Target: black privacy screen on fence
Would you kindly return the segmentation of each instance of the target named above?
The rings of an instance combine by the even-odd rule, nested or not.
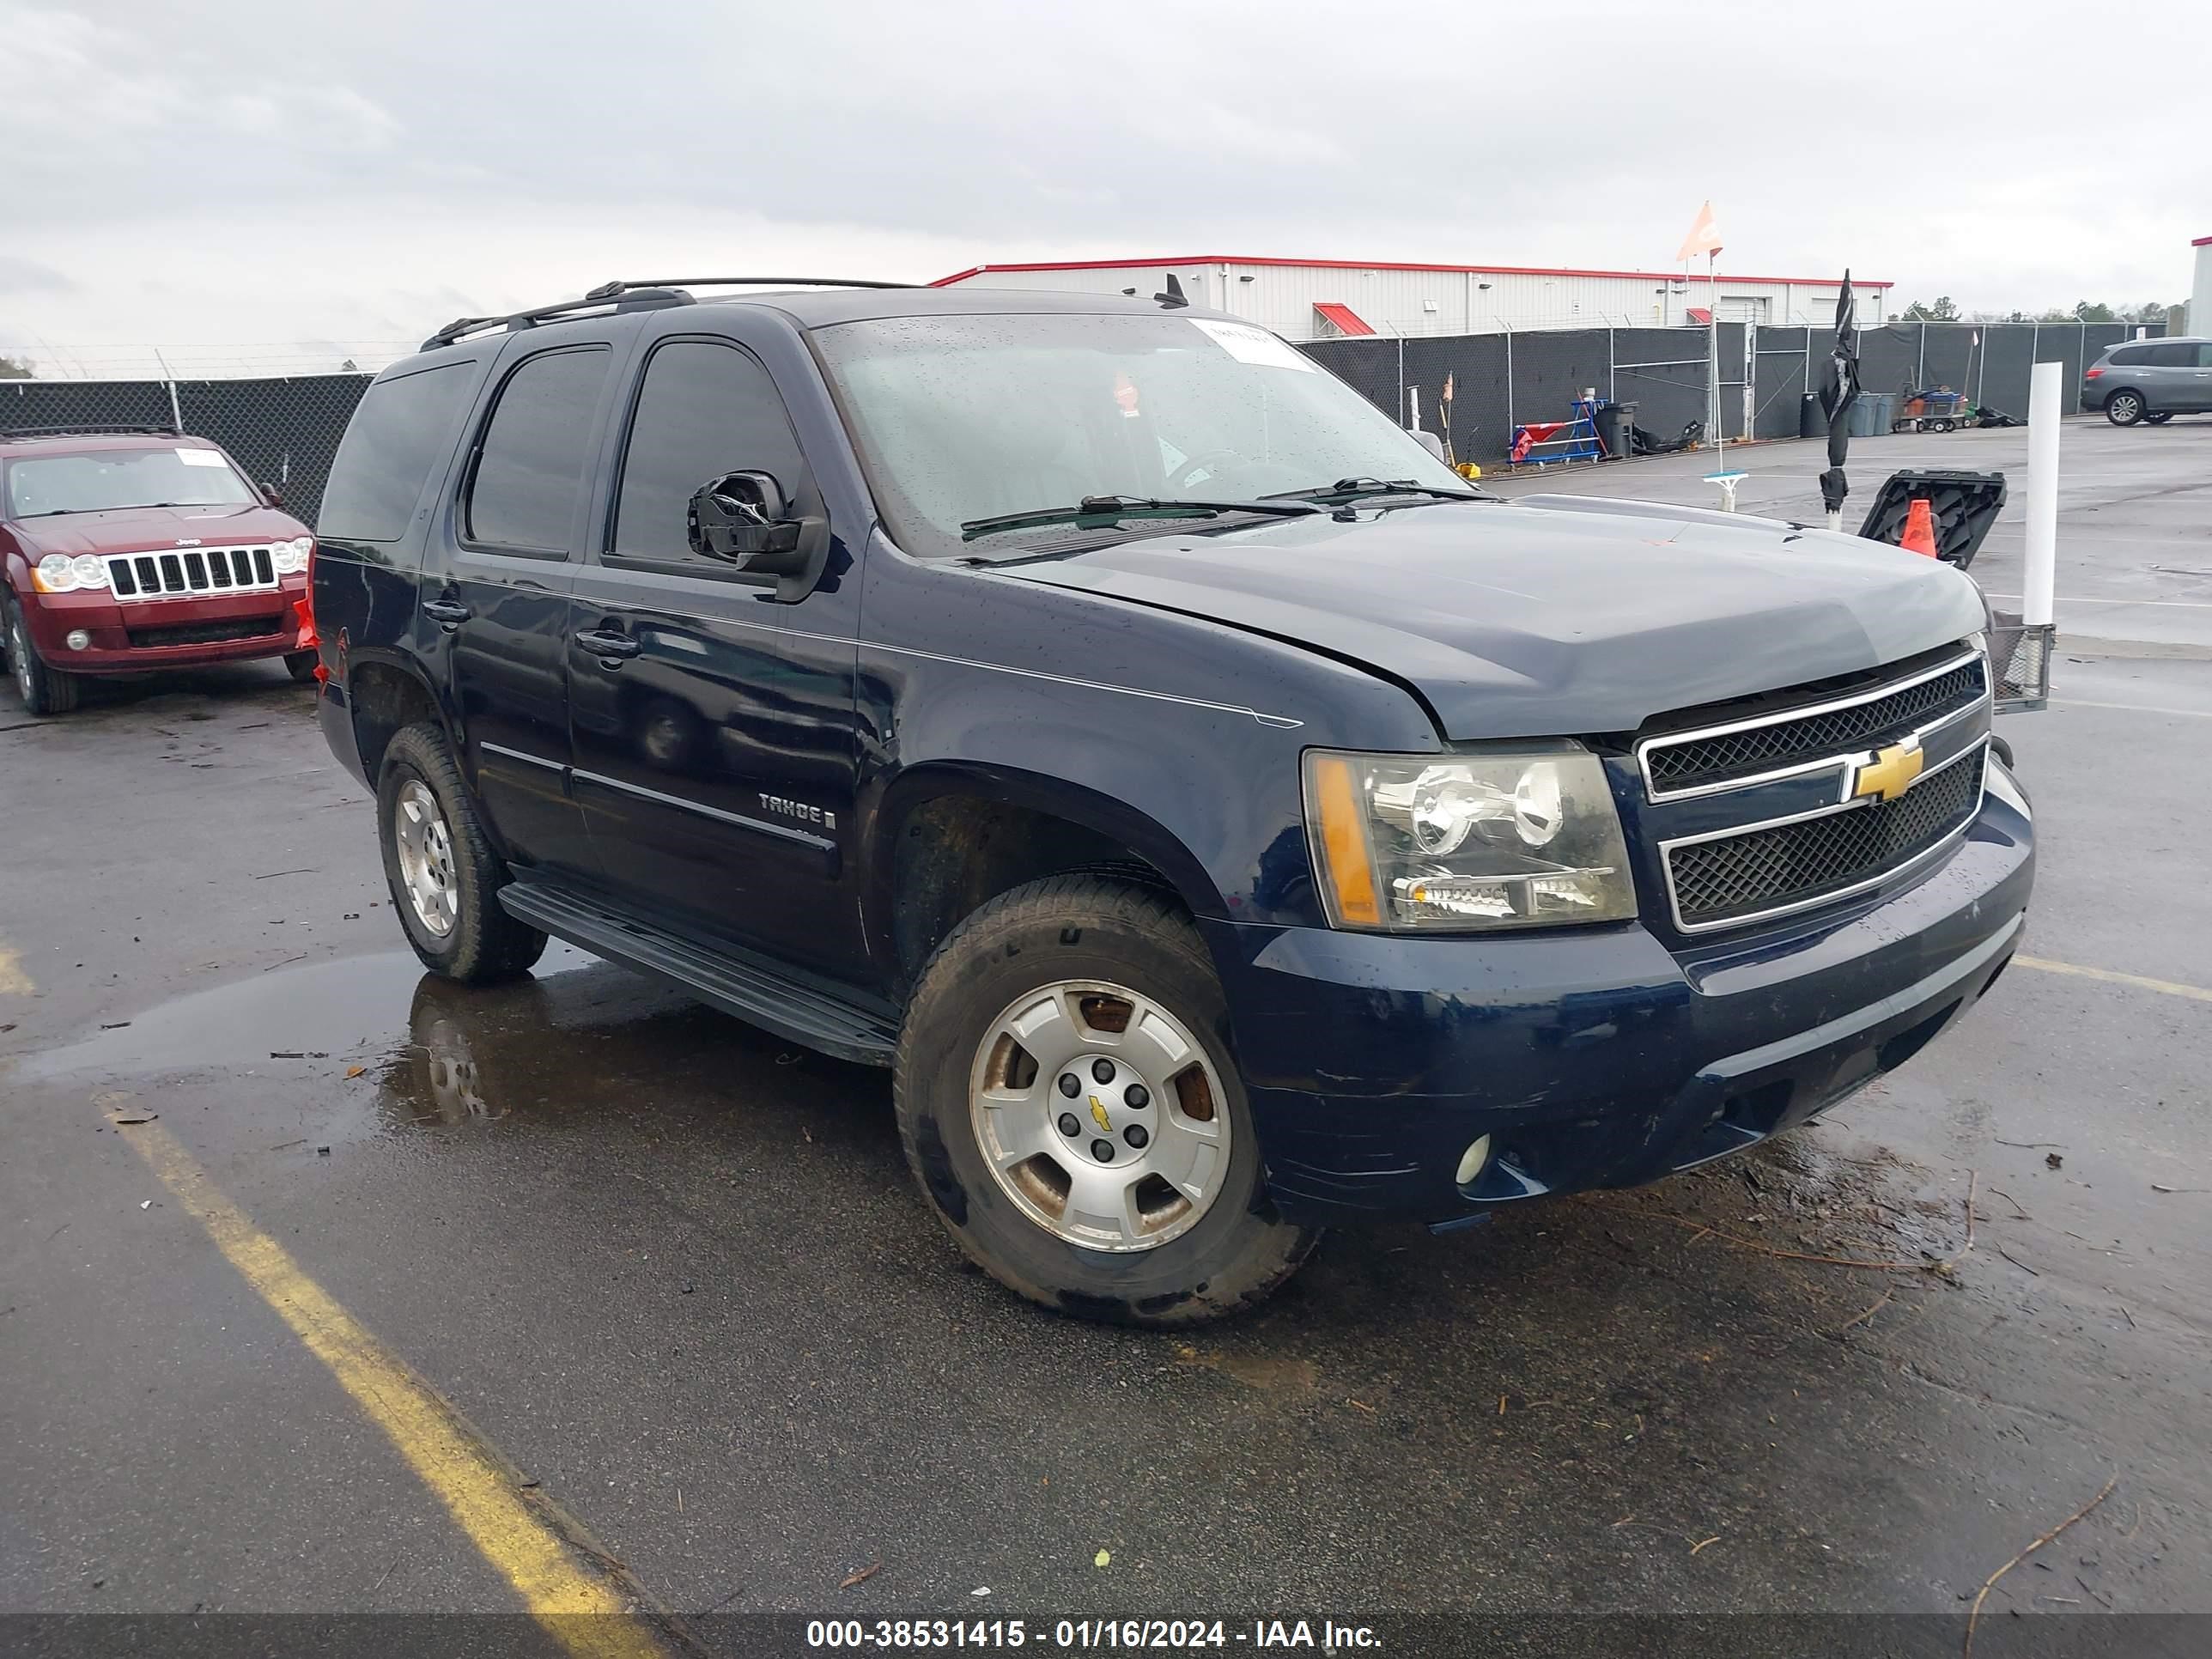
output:
[[[1569,418],[1573,398],[1593,388],[1600,397],[1638,404],[1635,422],[1663,441],[1677,437],[1686,422],[1706,419],[1709,335],[1703,328],[1653,328],[1558,331],[1400,339],[1379,337],[1316,342],[1301,348],[1404,425],[1409,421],[1408,388],[1418,388],[1420,428],[1448,436],[1455,458],[1492,464],[1507,454],[1515,423]],[[1927,386],[1948,386],[1981,404],[2026,419],[2031,365],[2039,361],[2062,361],[2069,388],[2078,388],[2083,368],[2135,330],[2129,325],[1903,323],[1862,330],[1859,345],[1863,385],[1869,392],[1905,393]],[[1727,439],[1796,437],[1803,396],[1816,388],[1832,330],[1723,323],[1718,330],[1719,419]],[[1448,374],[1455,392],[1448,422],[1437,404]]]
[[[188,434],[209,439],[228,450],[254,482],[271,484],[283,495],[289,512],[313,526],[336,447],[371,377],[361,374],[284,379],[184,380],[171,385],[159,381],[0,381],[0,434],[27,428],[72,428],[140,424],[167,427],[176,417]]]
[[[1583,392],[1637,405],[1635,422],[1664,441],[1707,416],[1707,331],[1696,328],[1619,328],[1407,338],[1379,337],[1313,342],[1302,348],[1400,423],[1409,424],[1416,393],[1420,428],[1448,435],[1455,459],[1494,465],[1507,454],[1516,422],[1566,420]],[[0,429],[170,423],[173,409],[186,431],[223,445],[255,480],[276,486],[295,516],[313,526],[335,450],[370,375],[337,374],[283,379],[164,381],[0,380]],[[2126,325],[1905,324],[1863,329],[1859,344],[1863,384],[1869,392],[1900,392],[1942,385],[2024,421],[2033,363],[2060,360],[2074,388],[2086,364],[2133,331]],[[1815,387],[1832,331],[1723,323],[1718,331],[1721,427],[1728,439],[1796,437],[1803,394]],[[1439,400],[1449,377],[1455,392],[1447,419]]]

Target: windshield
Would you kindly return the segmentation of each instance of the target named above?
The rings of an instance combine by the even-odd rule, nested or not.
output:
[[[252,504],[258,498],[222,453],[213,449],[161,448],[104,450],[16,459],[7,466],[7,509],[13,519],[155,506],[228,506]]]
[[[1464,492],[1464,482],[1379,410],[1279,337],[1245,323],[1161,314],[997,314],[890,318],[824,327],[814,335],[845,405],[872,483],[900,546],[922,557],[973,551],[963,525],[1110,495],[1153,500],[1245,500],[1365,477]]]

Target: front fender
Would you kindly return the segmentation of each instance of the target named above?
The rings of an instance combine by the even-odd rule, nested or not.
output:
[[[1072,822],[1112,838],[1164,875],[1195,915],[1224,917],[1230,908],[1213,874],[1172,831],[1153,817],[1100,787],[994,762],[947,758],[903,769],[890,781],[865,818],[872,827],[865,857],[869,872],[868,911],[874,917],[889,916],[895,903],[898,844],[916,812],[933,801],[956,796],[1021,807]]]

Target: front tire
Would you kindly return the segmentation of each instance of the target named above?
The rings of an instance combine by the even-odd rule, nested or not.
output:
[[[283,659],[289,677],[295,683],[306,684],[313,682],[315,668],[319,660],[319,653],[315,649],[287,653]]]
[[[77,707],[82,684],[81,677],[51,668],[40,659],[29,635],[28,627],[19,602],[10,594],[5,603],[6,649],[9,665],[18,692],[31,714],[42,717],[63,714]]]
[[[2134,391],[2122,390],[2114,392],[2107,398],[2103,410],[2111,424],[2120,427],[2132,427],[2145,419],[2147,410],[2141,394]]]
[[[410,945],[425,966],[443,977],[466,983],[490,983],[520,977],[539,958],[548,937],[514,918],[499,905],[496,894],[507,878],[503,862],[491,847],[442,732],[434,724],[421,723],[404,728],[392,738],[382,760],[378,788],[380,838],[392,901]]]
[[[1004,1285],[1039,1304],[1089,1319],[1156,1328],[1191,1325],[1232,1314],[1262,1301],[1304,1261],[1319,1233],[1281,1220],[1267,1200],[1252,1116],[1230,1050],[1226,1003],[1198,932],[1172,898],[1146,887],[1095,877],[1058,876],[998,896],[957,927],[928,960],[907,1010],[895,1066],[896,1109],[907,1158],[928,1200],[968,1256]]]

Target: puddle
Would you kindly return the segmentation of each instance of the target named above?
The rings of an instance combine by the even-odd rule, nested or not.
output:
[[[666,1107],[788,1104],[812,1111],[817,1129],[833,1128],[842,1104],[861,1113],[882,1104],[880,1076],[808,1054],[659,984],[556,944],[529,979],[496,987],[461,987],[426,973],[410,952],[392,952],[280,969],[166,1002],[62,1048],[22,1057],[14,1074],[22,1079],[131,1084],[110,1096],[149,1107],[212,1080],[260,1079],[306,1109],[318,1143],[506,1120],[587,1119]]]
[[[174,1076],[210,1069],[287,1075],[301,1068],[301,1057],[359,1061],[383,1058],[395,1033],[406,1031],[411,998],[425,971],[410,952],[396,952],[284,969],[177,999],[133,1016],[129,1022],[60,1048],[23,1057],[17,1072],[23,1078]],[[578,963],[590,959],[571,952]]]

